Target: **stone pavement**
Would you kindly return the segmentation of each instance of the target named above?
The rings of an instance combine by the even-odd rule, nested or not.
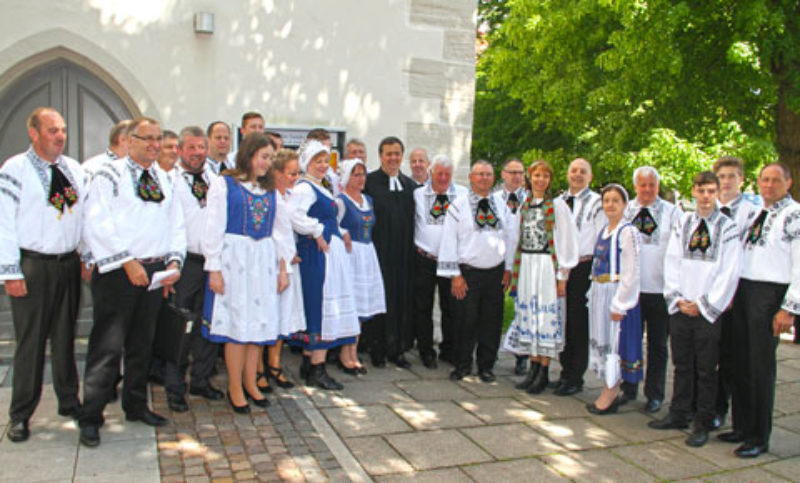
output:
[[[244,416],[234,415],[224,401],[210,403],[191,396],[191,412],[173,415],[167,408],[163,387],[152,390],[154,408],[172,419],[172,424],[157,431],[138,423],[124,423],[118,404],[110,405],[99,449],[79,448],[74,423],[57,415],[51,386],[45,389],[43,400],[33,420],[31,441],[17,445],[0,439],[0,481],[348,481],[569,481],[645,481],[668,480],[714,481],[800,481],[800,346],[783,342],[780,346],[774,428],[769,454],[750,461],[733,457],[734,446],[712,439],[704,448],[692,449],[684,445],[685,431],[651,431],[645,423],[666,413],[666,409],[653,417],[642,412],[643,399],[626,405],[617,416],[591,416],[583,406],[599,393],[600,382],[591,376],[583,393],[567,398],[546,394],[533,397],[513,388],[512,358],[503,356],[497,367],[498,382],[486,385],[473,376],[457,383],[449,382],[447,364],[434,371],[426,369],[413,357],[411,370],[369,368],[369,374],[354,379],[332,368],[330,372],[346,385],[342,392],[327,392],[297,387],[287,391],[277,389],[270,408]],[[6,429],[10,375],[6,373],[9,359],[0,346],[0,428]],[[286,352],[284,367],[297,368],[299,358]],[[215,385],[224,386],[224,376],[216,376]]]

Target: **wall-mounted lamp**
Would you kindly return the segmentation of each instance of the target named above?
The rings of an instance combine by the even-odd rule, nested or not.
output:
[[[199,12],[194,14],[194,32],[200,34],[214,34],[214,14],[209,12]]]

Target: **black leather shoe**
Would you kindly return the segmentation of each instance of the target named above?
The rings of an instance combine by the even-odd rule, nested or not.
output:
[[[704,429],[699,428],[695,428],[685,441],[685,444],[691,447],[701,447],[707,443],[708,439],[708,431]]]
[[[558,389],[566,383],[563,379],[559,378],[559,379],[555,381],[551,381],[547,384],[547,388],[556,390]]]
[[[567,383],[564,383],[554,391],[554,394],[558,396],[569,396],[573,395],[582,391],[582,386],[579,386]]]
[[[645,407],[645,411],[649,413],[654,413],[659,412],[662,406],[662,401],[657,399],[649,399],[646,404]]]
[[[99,430],[98,426],[92,425],[80,427],[80,433],[79,440],[81,444],[87,447],[93,448],[99,446],[100,440]]]
[[[134,422],[138,421],[150,426],[159,427],[167,425],[169,421],[165,418],[149,410],[150,409],[145,409],[144,411],[138,414],[126,414],[126,420],[129,421]]]
[[[533,382],[537,375],[541,367],[540,363],[536,362],[531,364],[525,378],[520,382],[515,385],[515,388],[523,390],[527,390]]]
[[[247,404],[240,406],[235,405],[231,397],[230,392],[227,392],[227,399],[233,411],[238,414],[249,414],[251,411],[250,406]],[[245,400],[247,399],[245,396]]]
[[[285,374],[281,367],[277,367],[266,366],[267,371],[266,375],[279,387],[283,389],[288,389],[292,388],[296,385],[287,379]]]
[[[222,400],[225,396],[223,392],[214,388],[209,385],[201,388],[190,387],[189,394],[202,397],[208,400]]]
[[[438,367],[437,361],[435,356],[428,355],[426,356],[422,356],[422,362],[424,366],[425,367],[429,369],[437,369]]]
[[[624,392],[621,392],[617,399],[618,399],[619,403],[620,406],[624,405],[632,401],[636,401],[636,396],[634,395],[627,394],[623,391]]]
[[[468,375],[468,372],[463,370],[455,369],[450,373],[449,378],[452,381],[458,381],[462,379]]]
[[[711,428],[712,430],[716,430],[724,426],[726,420],[726,416],[725,414],[719,415],[719,414],[714,417],[712,421]]]
[[[479,370],[478,375],[481,381],[485,383],[490,383],[495,381],[496,379],[495,375],[494,375],[492,370],[486,369],[484,370]]]
[[[247,399],[248,399],[256,406],[262,408],[266,408],[270,406],[270,402],[267,398],[263,397],[261,399],[257,399],[253,397],[246,389],[244,392]]]
[[[598,415],[604,415],[617,413],[619,406],[619,400],[615,399],[607,408],[603,409],[598,408],[594,403],[589,403],[586,405],[587,409],[591,414]]]
[[[182,395],[172,394],[168,394],[167,398],[168,400],[168,406],[172,411],[180,413],[186,412],[190,409],[185,399]]]
[[[7,433],[7,436],[9,440],[16,443],[21,442],[28,440],[30,433],[27,420],[22,420],[18,421],[12,421]]]
[[[306,386],[315,387],[325,390],[342,390],[344,386],[327,374],[324,362],[316,365],[311,365],[308,376],[306,380]]]
[[[409,369],[412,365],[407,361],[403,355],[401,355],[397,357],[390,360],[390,362],[394,363],[396,366],[402,369]]]
[[[717,439],[724,442],[731,443],[740,443],[744,441],[744,437],[742,433],[738,431],[727,431],[729,432],[724,432],[717,435]]]
[[[80,412],[80,406],[75,406],[67,408],[58,408],[58,414],[64,417],[68,417],[72,419],[78,419]]]
[[[338,362],[337,360],[337,367],[346,374],[354,376],[358,376],[358,368],[354,367],[350,368],[346,366],[339,360]]]
[[[768,445],[757,445],[748,443],[744,443],[738,448],[733,452],[737,457],[744,458],[754,458],[768,451]]]
[[[661,419],[648,422],[648,427],[658,430],[679,429],[685,429],[690,426],[686,420],[671,413]]]
[[[549,366],[542,365],[539,369],[534,379],[530,385],[526,390],[527,393],[532,394],[539,394],[543,392],[546,388],[549,382]]]
[[[528,356],[516,356],[516,361],[514,371],[514,375],[523,375],[527,372]]]

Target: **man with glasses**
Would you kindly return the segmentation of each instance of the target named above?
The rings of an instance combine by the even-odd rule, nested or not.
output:
[[[509,158],[502,167],[501,176],[503,181],[502,185],[498,186],[492,195],[493,200],[496,205],[504,205],[508,208],[506,212],[512,219],[507,220],[507,224],[519,225],[518,215],[520,206],[524,203],[528,194],[524,184],[525,177],[523,164],[519,158]],[[528,356],[516,356],[515,374],[521,375],[526,373]]]
[[[87,201],[84,233],[96,264],[91,283],[93,299],[94,324],[90,335],[84,380],[84,405],[79,416],[80,440],[83,445],[93,447],[100,444],[99,427],[104,423],[103,410],[111,398],[121,359],[124,351],[124,380],[121,405],[128,421],[139,421],[152,426],[164,426],[168,421],[147,408],[147,379],[156,321],[164,298],[178,280],[186,251],[186,236],[183,213],[174,196],[174,186],[163,171],[154,167],[161,149],[162,133],[157,121],[147,118],[139,118],[132,121],[129,156],[105,165],[95,173]],[[163,290],[148,290],[154,273],[174,270],[162,282]]]

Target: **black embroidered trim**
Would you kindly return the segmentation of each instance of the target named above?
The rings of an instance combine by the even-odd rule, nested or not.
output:
[[[184,262],[184,254],[180,252],[168,252],[165,256],[165,263],[168,264],[172,261],[178,261],[181,266],[183,266]]]
[[[800,302],[792,300],[787,298],[782,302],[781,308],[791,313],[796,315],[800,315]]]
[[[439,261],[437,264],[437,270],[452,272],[458,272],[460,271],[458,262],[443,262]]]
[[[0,265],[0,275],[21,274],[21,267],[17,264],[11,264],[7,265]]]
[[[22,185],[21,182],[17,180],[17,179],[10,175],[5,173],[0,173],[0,179],[2,179],[6,180],[17,187],[18,188],[22,189]]]
[[[15,203],[19,204],[20,203],[20,199],[17,195],[7,188],[0,186],[0,192],[5,194],[12,199]]]
[[[710,321],[713,322],[717,320],[721,315],[723,311],[717,309],[711,305],[708,299],[707,295],[702,295],[698,300],[697,304],[704,308],[703,312],[704,312],[710,317]]]
[[[675,291],[665,295],[665,298],[667,305],[668,308],[672,306],[680,297],[681,299],[681,295],[679,292]]]
[[[104,266],[116,262],[125,258],[131,257],[130,253],[126,250],[119,253],[105,258],[97,261],[96,264],[98,266]]]
[[[101,177],[105,178],[112,184],[112,188],[113,196],[115,197],[119,196],[118,184],[115,178],[111,174],[101,170],[94,173],[94,178]]]

